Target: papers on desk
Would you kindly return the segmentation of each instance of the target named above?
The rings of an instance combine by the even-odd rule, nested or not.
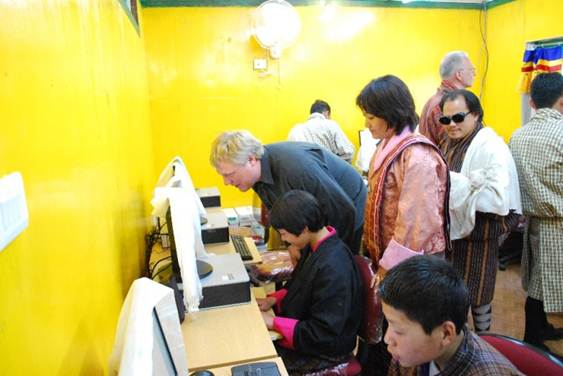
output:
[[[272,341],[274,341],[282,339],[284,337],[281,334],[276,331],[272,330],[268,330],[268,332]]]

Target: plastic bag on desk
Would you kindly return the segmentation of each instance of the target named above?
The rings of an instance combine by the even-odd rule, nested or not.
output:
[[[251,279],[262,283],[277,282],[285,281],[290,279],[294,268],[291,261],[288,251],[269,251],[261,254],[262,258],[262,263],[258,264],[254,264],[250,266],[249,274]]]

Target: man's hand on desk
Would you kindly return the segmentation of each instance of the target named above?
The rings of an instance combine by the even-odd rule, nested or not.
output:
[[[274,305],[276,303],[276,299],[273,297],[268,297],[264,298],[256,298],[259,308],[262,311],[267,311],[271,309]]]
[[[271,330],[275,327],[273,327],[274,316],[273,316],[269,313],[265,312],[261,312],[262,316],[263,319],[268,329]]]

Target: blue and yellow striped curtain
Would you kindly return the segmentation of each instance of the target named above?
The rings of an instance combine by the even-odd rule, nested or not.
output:
[[[522,93],[529,93],[530,84],[535,76],[540,73],[561,71],[563,58],[563,45],[548,46],[537,46],[533,44],[529,44],[526,49],[523,60],[523,65],[521,69],[522,73],[522,78],[520,88]]]

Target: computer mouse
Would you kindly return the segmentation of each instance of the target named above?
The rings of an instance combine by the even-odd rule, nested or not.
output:
[[[201,371],[196,371],[190,374],[190,376],[214,376],[213,372],[212,372],[208,370],[199,370]]]

